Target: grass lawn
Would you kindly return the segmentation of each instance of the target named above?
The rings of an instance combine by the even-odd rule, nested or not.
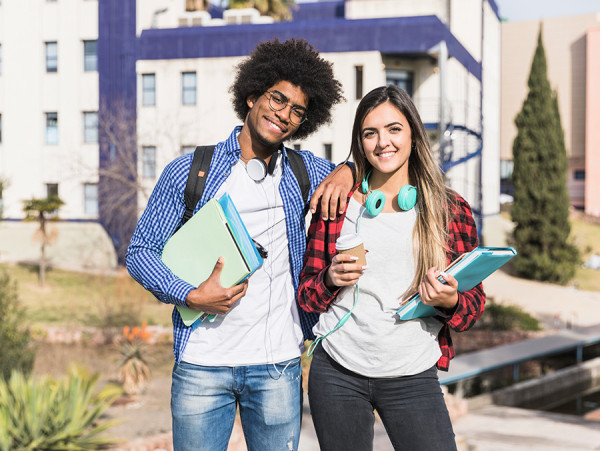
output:
[[[20,303],[27,309],[27,316],[32,326],[40,325],[65,326],[100,326],[104,327],[130,325],[138,325],[145,321],[149,324],[167,325],[171,323],[171,307],[160,303],[140,286],[123,270],[116,275],[100,275],[54,269],[48,271],[46,277],[46,287],[39,287],[37,269],[18,265],[10,265],[2,264],[0,270],[7,270],[12,281],[16,281]]]
[[[575,244],[580,250],[582,261],[586,261],[593,254],[600,255],[600,226],[578,219],[571,219],[572,230],[571,231],[571,236]],[[600,270],[593,270],[588,268],[578,267],[574,280],[570,282],[580,289],[588,291],[600,291]]]
[[[596,254],[600,255],[600,225],[590,223],[580,219],[571,217],[571,240],[579,249],[582,262],[587,261],[591,254]],[[569,282],[569,285],[575,286],[582,290],[589,291],[600,291],[600,271],[586,268],[580,266],[577,270],[574,279]],[[502,216],[510,221],[510,214],[503,211]]]

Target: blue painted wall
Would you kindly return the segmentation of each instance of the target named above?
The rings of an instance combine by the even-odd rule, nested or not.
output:
[[[136,0],[103,0],[98,2],[99,14],[98,56],[99,88],[99,165],[100,169],[99,184],[99,220],[113,241],[120,263],[124,262],[125,252],[137,221],[137,193],[134,187],[136,174],[128,174],[125,168],[126,164],[113,165],[111,159],[111,144],[108,133],[103,127],[112,119],[125,118],[135,133],[136,115],[136,78],[135,65],[137,57],[136,20]],[[137,148],[136,141],[123,140],[116,145],[123,145],[125,141],[132,147],[126,150],[126,157],[137,163]],[[110,165],[111,172],[122,170],[122,175],[132,183],[118,183],[118,177],[107,177],[106,172]]]

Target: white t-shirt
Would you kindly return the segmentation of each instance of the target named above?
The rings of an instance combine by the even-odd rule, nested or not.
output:
[[[243,160],[238,160],[229,176],[215,197],[227,192],[231,197],[251,237],[267,250],[268,255],[263,264],[249,279],[249,285],[245,296],[237,302],[227,314],[217,316],[213,323],[204,320],[192,334],[182,356],[182,360],[194,364],[206,366],[236,366],[275,363],[298,357],[303,350],[303,336],[299,321],[291,272],[283,202],[279,190],[282,173],[280,159],[273,175],[269,175],[260,183],[249,178]]]
[[[393,213],[382,213],[374,217],[365,212],[361,218],[359,231],[367,251],[367,268],[358,282],[359,294],[356,306],[346,323],[322,341],[324,350],[337,362],[351,371],[369,377],[394,377],[417,374],[433,366],[441,355],[437,337],[442,324],[432,317],[401,322],[395,314],[399,306],[399,298],[410,285],[415,271],[413,258],[412,237],[417,212],[416,207],[408,211]],[[354,306],[356,286],[343,288],[327,312],[322,314],[313,331],[317,337],[323,336],[335,327],[339,320]],[[352,198],[340,234],[357,233],[357,221],[364,208]]]

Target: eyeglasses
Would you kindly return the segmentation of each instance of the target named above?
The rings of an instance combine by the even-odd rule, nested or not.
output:
[[[274,111],[281,111],[289,105],[291,107],[290,116],[290,122],[295,125],[299,125],[307,120],[306,109],[297,105],[293,105],[288,102],[288,98],[283,94],[278,91],[267,91],[268,95],[269,103],[270,108]]]

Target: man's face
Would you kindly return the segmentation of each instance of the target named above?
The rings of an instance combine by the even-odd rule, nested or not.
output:
[[[299,129],[298,113],[307,108],[308,104],[308,98],[301,88],[287,81],[279,81],[258,97],[249,97],[246,102],[250,108],[246,121],[246,125],[253,137],[266,147],[277,147],[292,136]],[[287,99],[287,105],[277,112],[270,105],[270,99],[274,94],[279,101]],[[276,103],[272,100],[271,104],[277,107]]]

